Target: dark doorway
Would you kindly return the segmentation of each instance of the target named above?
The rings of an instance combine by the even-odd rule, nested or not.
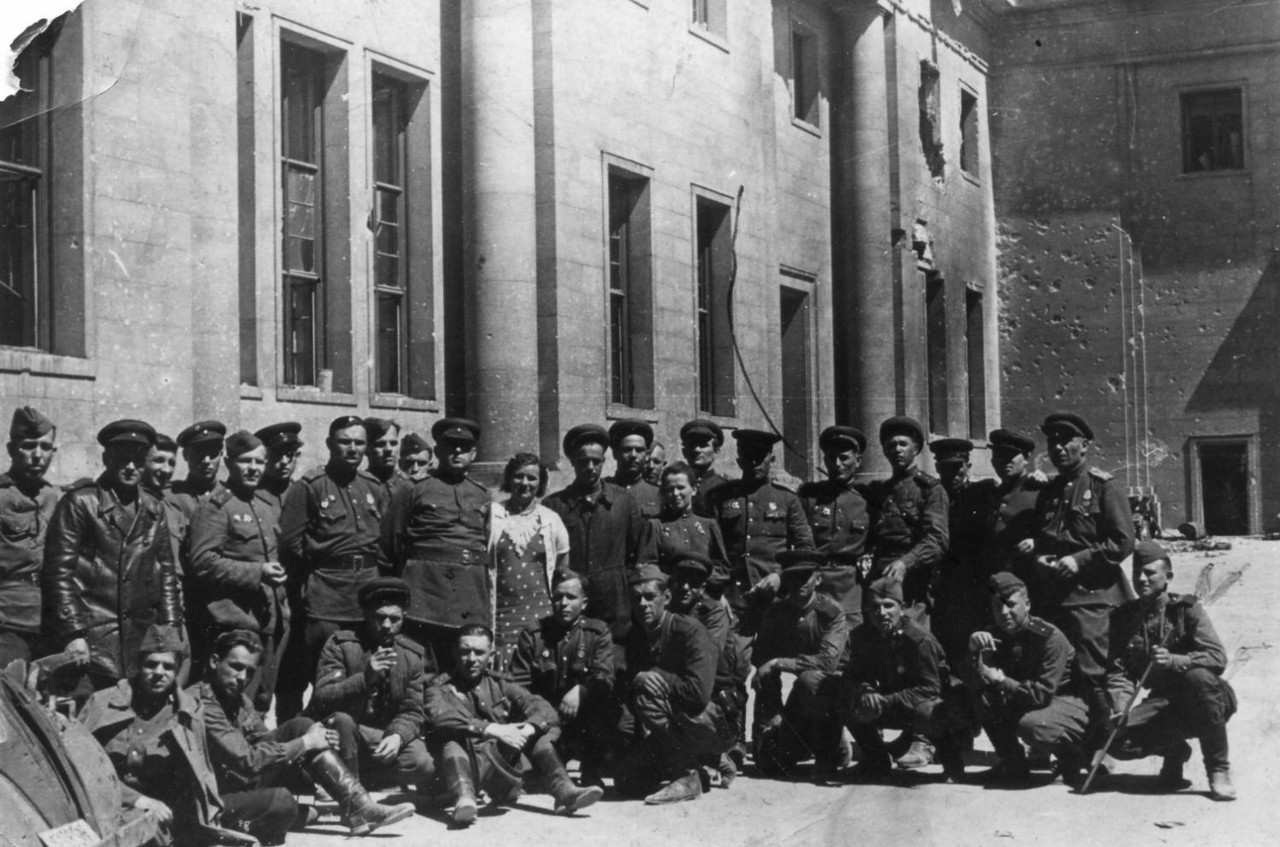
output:
[[[1250,533],[1249,463],[1248,442],[1243,441],[1206,441],[1198,444],[1198,451],[1205,532],[1211,535],[1245,535]]]
[[[784,450],[784,466],[787,472],[803,480],[809,479],[810,427],[810,407],[811,387],[809,357],[810,298],[806,292],[785,286],[780,289],[782,389],[782,433],[791,449]]]

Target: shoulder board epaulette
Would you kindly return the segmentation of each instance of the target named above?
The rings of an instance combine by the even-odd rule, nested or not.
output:
[[[222,485],[218,485],[210,496],[209,500],[215,507],[220,508],[232,499],[233,495],[229,488]]]
[[[922,471],[917,471],[913,478],[916,483],[922,488],[931,488],[941,484],[938,479]]]
[[[407,651],[421,657],[425,656],[425,648],[417,642],[407,636],[402,634],[396,636],[395,643],[399,646],[403,648]]]
[[[844,614],[844,609],[833,599],[829,596],[818,591],[815,595],[815,609],[823,618],[834,618]]]
[[[452,682],[451,674],[448,672],[441,672],[429,680],[428,685],[430,687],[447,685]]]
[[[778,478],[771,478],[770,481],[774,487],[795,494],[803,483],[789,476]]]
[[[486,492],[489,491],[487,487],[469,476],[464,476],[464,480],[479,489]]]
[[[302,474],[301,479],[305,481],[311,481],[325,476],[326,470],[324,466],[320,466],[312,469]]]
[[[1110,473],[1095,467],[1091,467],[1087,470],[1089,475],[1097,479],[1104,481],[1108,481],[1114,479],[1114,476]]]
[[[344,642],[359,641],[359,636],[353,630],[341,629],[334,632],[332,636],[331,636],[335,642]]]
[[[581,627],[596,633],[601,634],[609,630],[608,624],[598,619],[590,618],[581,618]]]
[[[365,481],[377,486],[382,486],[382,481],[372,474],[363,469],[357,469],[357,476]]]
[[[1188,608],[1197,604],[1198,598],[1193,594],[1178,594],[1170,593],[1169,598],[1169,605],[1176,605],[1183,606]]]
[[[97,481],[91,477],[85,477],[74,481],[62,487],[62,490],[68,492],[82,489],[94,484]]]
[[[1056,629],[1053,625],[1042,619],[1033,616],[1028,620],[1027,631],[1045,638],[1051,636]]]

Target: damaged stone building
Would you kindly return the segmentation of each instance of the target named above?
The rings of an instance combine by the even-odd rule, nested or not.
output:
[[[820,429],[839,418],[873,426],[897,411],[918,415],[937,433],[982,434],[999,419],[994,198],[987,122],[991,8],[945,0],[386,0],[372,5],[329,0],[89,0],[24,45],[18,68],[24,92],[1,105],[0,408],[31,402],[59,421],[58,481],[96,472],[98,427],[117,417],[143,417],[170,434],[204,417],[251,429],[289,418],[304,422],[304,467],[322,462],[325,424],[343,412],[393,417],[417,432],[447,412],[482,422],[481,461],[500,462],[520,448],[556,458],[561,434],[574,423],[646,417],[669,444],[683,420],[708,415],[727,427],[776,425],[788,439],[787,470],[808,478]]]

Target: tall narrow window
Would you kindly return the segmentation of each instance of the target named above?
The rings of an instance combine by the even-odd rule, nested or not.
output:
[[[986,420],[985,351],[985,342],[982,293],[971,289],[966,289],[966,339],[968,382],[969,432],[971,438],[984,439],[987,433]]]
[[[941,131],[940,75],[938,68],[931,61],[925,60],[920,62],[920,78],[918,92],[919,120],[919,131],[923,155],[932,176],[938,179],[944,178],[944,158]]]
[[[947,388],[948,379],[947,368],[947,337],[945,291],[945,280],[934,271],[926,274],[926,327],[929,416],[929,427],[932,432],[945,433],[948,429]]]
[[[791,35],[791,64],[794,117],[813,126],[818,126],[820,119],[820,78],[818,40],[816,34],[798,21],[793,20]]]
[[[405,155],[405,93],[402,87],[387,77],[375,75],[373,86],[374,184],[374,262],[376,357],[375,367],[377,391],[384,393],[409,394],[406,363],[408,328],[408,267],[402,223],[406,220]]]
[[[240,379],[242,384],[255,385],[259,383],[257,348],[258,339],[257,280],[257,219],[255,149],[256,122],[255,118],[256,106],[254,64],[254,17],[242,13],[237,15],[237,144],[238,166],[238,296],[240,356]]]
[[[976,95],[963,88],[960,93],[960,168],[967,174],[977,176],[979,167],[978,102]]]
[[[51,277],[49,270],[50,177],[49,164],[49,99],[51,66],[48,40],[40,37],[22,52],[15,68],[20,84],[19,92],[0,103],[0,345],[52,350]]]
[[[653,402],[651,265],[648,179],[610,167],[608,182],[609,221],[608,226],[609,372],[611,402],[638,408],[651,408]]]
[[[283,277],[284,289],[285,384],[319,385],[319,372],[324,366],[324,282],[323,149],[323,114],[324,56],[286,42],[282,47],[282,189],[284,209]]]
[[[691,0],[691,22],[693,26],[719,36],[725,36],[727,27],[727,0]]]
[[[699,411],[730,417],[735,414],[734,377],[730,328],[728,318],[728,304],[731,263],[731,216],[729,206],[700,197],[696,200],[696,263]]]
[[[1191,92],[1182,94],[1183,154],[1183,173],[1244,169],[1243,101],[1241,88]]]

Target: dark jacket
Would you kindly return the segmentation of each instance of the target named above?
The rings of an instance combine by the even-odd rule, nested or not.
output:
[[[781,571],[775,559],[778,553],[788,550],[813,550],[814,544],[809,524],[797,495],[771,482],[737,480],[717,487],[708,495],[707,502],[720,527],[730,559],[730,578],[743,590],[750,588],[766,576]]]
[[[760,613],[758,622],[747,620],[745,630],[756,635],[751,661],[757,667],[776,659],[779,670],[796,674],[809,670],[835,672],[845,651],[849,632],[847,616],[836,602],[820,592],[815,592],[804,607],[798,607],[786,600],[776,599]]]
[[[718,658],[715,648],[706,630],[696,620],[667,611],[660,622],[656,632],[650,633],[642,626],[635,627],[627,644],[627,672],[632,676],[641,671],[656,671],[661,673],[671,687],[670,702],[690,715],[697,715],[706,709],[713,692]]]
[[[642,478],[629,485],[625,485],[616,478],[611,476],[604,479],[603,481],[627,493],[635,502],[644,520],[658,517],[662,510],[659,487]]]
[[[240,702],[229,707],[220,701],[211,684],[205,682],[189,687],[186,692],[198,703],[198,714],[205,729],[205,742],[218,788],[225,794],[257,788],[265,770],[279,764],[296,762],[306,754],[305,743],[301,736],[285,743],[267,739],[269,731],[247,697],[242,695]]]
[[[1204,607],[1194,596],[1169,593],[1164,603],[1148,608],[1140,601],[1131,601],[1113,612],[1113,636],[1118,647],[1124,672],[1132,681],[1137,681],[1145,671],[1155,648],[1162,646],[1172,654],[1187,656],[1190,661],[1189,669],[1203,668],[1219,676],[1225,672],[1228,660],[1224,645],[1213,626]],[[1174,683],[1183,673],[1167,668],[1153,667],[1145,685],[1155,691]]]
[[[558,725],[557,711],[545,699],[532,693],[506,676],[487,671],[474,686],[468,686],[448,673],[440,674],[427,686],[425,697],[427,724],[433,737],[440,741],[451,740],[462,741],[480,739],[490,723],[508,724],[531,723],[541,734]]]
[[[1040,493],[1037,503],[1037,522],[1036,555],[1059,558],[1071,555],[1080,567],[1074,578],[1048,575],[1047,597],[1048,611],[1057,606],[1103,605],[1118,606],[1125,600],[1121,579],[1120,563],[1134,551],[1134,528],[1127,496],[1120,483],[1108,473],[1082,465],[1073,471],[1063,473],[1052,479]]]
[[[192,599],[200,598],[210,622],[221,630],[247,629],[262,633],[272,633],[287,621],[289,612],[284,587],[264,584],[261,578],[261,563],[280,560],[277,545],[280,513],[278,499],[268,494],[251,493],[246,497],[220,485],[196,510],[189,533],[190,571],[188,578]]]
[[[91,666],[118,679],[131,678],[137,667],[137,654],[146,630],[153,623],[182,623],[180,592],[163,504],[140,488],[134,506],[136,518],[128,524],[115,497],[100,479],[74,483],[57,506],[46,538],[43,592],[45,627],[61,645],[81,636],[88,640]]]
[[[396,663],[384,678],[370,688],[364,673],[371,655],[379,646],[375,643],[368,643],[353,631],[341,630],[331,636],[323,647],[317,668],[310,711],[325,717],[336,712],[345,712],[362,725],[384,730],[388,734],[398,734],[406,744],[421,734],[424,720],[423,702],[427,676],[423,647],[405,636],[397,636],[395,641]]]
[[[60,494],[56,487],[42,480],[34,494],[25,493],[7,474],[0,474],[0,628],[38,634],[41,628],[41,593],[40,582],[46,534]]]
[[[643,525],[636,559],[637,563],[662,563],[675,555],[690,551],[708,556],[717,566],[727,571],[729,560],[724,541],[718,525],[713,519],[688,513],[678,517],[661,516],[649,518]]]
[[[859,489],[867,501],[870,519],[869,546],[874,562],[868,579],[877,579],[892,561],[901,560],[907,568],[903,588],[906,602],[910,604],[926,601],[930,582],[948,547],[949,535],[948,517],[949,505],[945,490],[938,480],[916,469],[911,475],[872,481]]]
[[[985,660],[987,665],[1001,669],[1007,677],[993,685],[1005,703],[1022,712],[1041,709],[1049,705],[1055,696],[1073,694],[1071,671],[1074,650],[1063,633],[1056,627],[1039,618],[1031,616],[1025,629],[1011,636],[994,627],[988,630],[995,636],[997,647],[993,654]],[[987,686],[978,674],[975,655],[971,655],[965,674],[965,684],[976,691]]]
[[[568,629],[554,616],[547,616],[521,633],[511,660],[509,669],[512,680],[556,706],[570,689],[581,684],[591,700],[608,695],[612,688],[615,674],[612,639],[607,625],[599,620],[581,617]]]
[[[885,696],[891,707],[901,707],[910,710],[940,698],[942,682],[947,673],[942,647],[930,633],[904,616],[901,626],[893,633],[884,636],[872,623],[861,624],[850,633],[846,665],[842,675],[858,689],[870,690]]]

